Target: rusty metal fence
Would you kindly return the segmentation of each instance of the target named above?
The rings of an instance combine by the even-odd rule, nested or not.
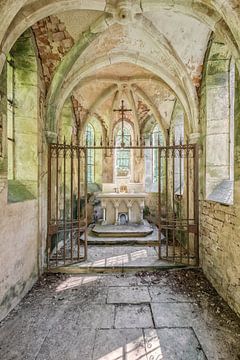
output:
[[[86,169],[87,165],[86,156],[87,149],[71,144],[62,143],[49,144],[48,163],[48,228],[47,251],[47,258],[48,266],[53,266],[64,265],[75,262],[87,260],[87,173]]]
[[[158,239],[157,239],[159,259],[164,259],[174,263],[189,265],[199,265],[199,232],[198,187],[198,145],[183,144],[164,146],[147,146],[143,144],[139,146],[126,146],[126,149],[140,149],[143,154],[145,150],[158,151],[158,202],[157,227]],[[118,149],[115,145],[86,146],[82,147],[72,144],[64,143],[49,144],[48,167],[48,222],[47,259],[48,267],[55,267],[87,260],[88,203],[87,154],[90,149],[100,150],[104,151]]]
[[[158,165],[159,171],[158,176],[158,219],[159,241],[159,258],[188,265],[199,265],[199,222],[198,183],[198,166],[199,162],[198,155],[198,146],[187,143],[186,145],[181,144],[175,145],[175,144],[165,147],[159,147],[158,158]]]

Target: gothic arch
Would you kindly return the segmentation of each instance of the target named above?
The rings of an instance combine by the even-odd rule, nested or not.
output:
[[[5,56],[16,41],[19,35],[23,33],[26,29],[44,17],[52,15],[56,12],[56,2],[58,7],[58,11],[71,10],[96,10],[100,12],[107,10],[105,1],[95,0],[94,1],[81,3],[77,0],[51,0],[33,1],[27,4],[25,0],[19,0],[17,4],[14,2],[10,5],[8,0],[2,5],[1,10],[3,21],[0,27],[0,32],[3,36],[1,42],[2,53],[0,55],[0,71],[2,71],[2,67],[5,61]],[[209,26],[215,32],[220,32],[225,34],[227,45],[235,49],[235,58],[239,64],[240,30],[239,8],[234,4],[234,0],[230,0],[226,2],[222,2],[222,0],[216,0],[213,4],[209,5],[203,0],[195,0],[192,4],[184,3],[180,0],[175,1],[174,4],[169,4],[169,1],[163,0],[154,0],[150,2],[146,0],[141,0],[141,9],[142,13],[149,11],[155,11],[159,9],[172,9],[195,18]]]
[[[93,72],[106,66],[123,62],[138,65],[154,74],[164,81],[173,91],[182,103],[188,117],[190,127],[194,132],[198,132],[198,123],[197,119],[192,119],[188,97],[181,85],[164,67],[154,63],[144,56],[138,54],[134,54],[130,51],[125,51],[124,55],[120,52],[106,55],[100,58],[96,59],[90,63],[83,65],[83,67],[72,74],[70,78],[66,80],[58,94],[54,94],[56,98],[54,104],[48,101],[47,107],[48,105],[47,114],[48,114],[46,128],[47,126],[48,131],[55,132],[55,123],[59,117],[63,104],[70,94],[81,82],[84,78],[90,76]]]

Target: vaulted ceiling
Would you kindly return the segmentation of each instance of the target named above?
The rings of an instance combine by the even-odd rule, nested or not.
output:
[[[66,100],[72,95],[86,109],[86,113],[95,114],[102,118],[108,128],[113,117],[113,108],[118,106],[121,99],[125,100],[126,104],[134,109],[135,121],[143,122],[145,117],[152,115],[163,127],[168,128],[176,98],[181,102],[189,123],[190,132],[198,132],[198,112],[199,108],[197,92],[201,82],[203,62],[211,33],[214,31],[219,38],[228,45],[239,67],[240,28],[239,23],[240,4],[235,0],[224,1],[220,0],[196,0],[192,1],[180,0],[87,0],[54,0],[47,1],[21,0],[14,4],[7,0],[12,19],[6,17],[0,25],[3,31],[1,59],[17,38],[27,27],[33,26],[41,58],[41,50],[46,52],[42,57],[43,67],[48,74],[47,97],[47,126],[50,131],[55,131],[56,123]],[[46,30],[43,36],[41,21],[52,15],[57,19],[51,26],[46,22]],[[43,63],[49,52],[56,61],[54,64]],[[67,47],[63,48],[59,42],[62,35]],[[7,13],[7,8],[2,4],[2,14]],[[43,49],[44,40],[49,49]],[[88,121],[86,114],[83,121]],[[57,30],[53,33],[54,25]]]

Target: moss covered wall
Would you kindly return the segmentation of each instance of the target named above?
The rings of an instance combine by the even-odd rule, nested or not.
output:
[[[200,202],[200,257],[201,265],[205,274],[220,294],[236,312],[240,315],[240,242],[239,238],[240,224],[240,174],[239,170],[240,138],[240,81],[239,76],[237,73],[236,82],[235,115],[235,157],[234,161],[235,167],[234,192],[234,205],[228,206],[215,202],[206,200],[205,194],[206,178],[205,157],[206,159],[206,140],[205,142],[206,126],[207,98],[206,85],[206,72],[205,70],[201,88],[201,121],[202,133],[201,144],[202,142],[200,183],[201,187]],[[215,80],[221,63],[215,62],[211,64],[211,72],[215,74]],[[217,151],[213,146],[211,152]],[[218,79],[221,83],[221,75]]]
[[[17,182],[15,186],[18,192],[22,193],[24,191],[21,185],[25,185],[27,190],[36,197],[38,189],[38,121],[38,83],[37,62],[32,43],[32,36],[30,30],[22,35],[12,49],[11,54],[15,70],[14,111],[14,145],[15,149],[14,153],[14,180],[16,180],[20,183],[19,187]],[[14,202],[14,195],[18,197],[17,193],[12,193]]]
[[[33,285],[42,269],[44,258],[46,231],[46,150],[43,129],[43,113],[40,107],[40,99],[44,90],[39,76],[40,72],[37,68],[33,39],[31,33],[27,31],[18,41],[12,50],[12,54],[15,58],[15,64],[17,69],[16,76],[16,127],[18,134],[16,141],[17,152],[16,161],[16,175],[18,179],[8,184],[7,177],[7,151],[6,112],[7,108],[6,95],[6,70],[3,74],[0,84],[0,90],[2,94],[0,102],[0,115],[4,120],[4,159],[0,159],[0,231],[0,320],[17,304]],[[17,202],[8,202],[9,190],[18,197]],[[26,195],[25,190],[35,194],[31,199]]]

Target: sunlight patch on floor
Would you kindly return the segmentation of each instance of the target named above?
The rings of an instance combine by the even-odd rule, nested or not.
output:
[[[151,330],[146,334],[146,338],[144,341],[142,336],[140,337],[102,356],[94,359],[97,360],[164,360],[159,339],[156,330]]]
[[[56,292],[60,292],[66,290],[74,288],[90,283],[97,281],[97,276],[86,276],[84,277],[71,277],[62,282],[56,289]]]

